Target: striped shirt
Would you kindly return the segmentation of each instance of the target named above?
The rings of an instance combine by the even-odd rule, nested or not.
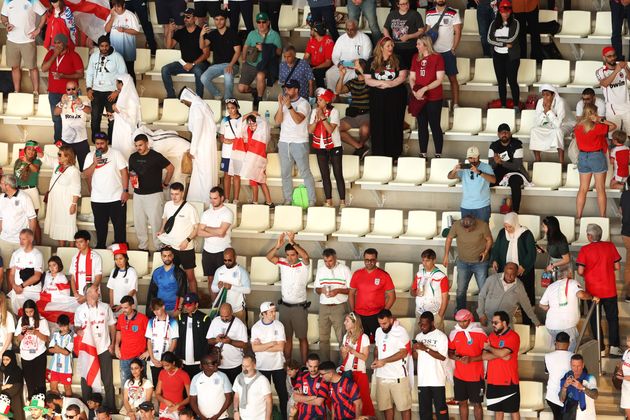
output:
[[[58,346],[69,351],[69,355],[64,355],[60,353],[54,353],[52,356],[49,370],[59,373],[70,374],[72,373],[72,364],[73,356],[72,356],[74,341],[74,334],[70,333],[63,335],[58,331],[53,333],[49,346],[51,348]]]
[[[370,109],[369,96],[369,88],[364,81],[362,81],[357,78],[350,80],[344,85],[350,90],[351,98],[351,107],[357,109],[360,113],[364,113]]]
[[[360,398],[359,387],[350,377],[343,377],[336,383],[332,382],[330,383],[329,394],[333,411],[335,420],[346,420],[355,419],[356,417],[354,402]]]
[[[313,396],[324,399],[324,401],[328,398],[329,388],[329,384],[323,381],[321,374],[314,378],[311,376],[309,372],[303,372],[298,378],[294,387],[294,390],[306,396]],[[323,419],[326,417],[326,403],[319,406],[302,403],[298,403],[298,420]]]
[[[314,287],[323,289],[320,295],[320,304],[342,304],[348,301],[348,294],[338,294],[332,297],[326,297],[326,290],[349,288],[352,275],[350,269],[344,264],[338,263],[332,268],[327,268],[324,263],[317,269]]]

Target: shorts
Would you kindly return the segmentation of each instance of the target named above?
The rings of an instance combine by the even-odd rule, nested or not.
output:
[[[224,253],[222,252],[214,253],[210,253],[204,250],[202,252],[202,258],[203,276],[213,276],[216,270],[223,265],[223,257]]]
[[[440,53],[444,61],[445,68],[445,72],[447,76],[453,76],[458,74],[457,63],[456,58],[452,51],[449,51]]]
[[[37,187],[32,187],[34,188],[26,188],[24,189],[20,188],[20,192],[24,193],[30,197],[33,204],[34,208],[36,211],[40,209],[40,197],[39,192]]]
[[[376,377],[376,398],[379,411],[389,410],[395,406],[397,411],[405,411],[411,409],[412,404],[411,391],[409,384],[409,378],[405,377],[398,379],[388,379]]]
[[[212,17],[216,16],[221,10],[221,1],[194,1],[194,17],[200,17],[205,18],[208,14]]]
[[[472,382],[462,380],[454,376],[454,399],[459,402],[468,400],[472,403],[482,403],[484,398],[485,385],[485,381],[483,380]]]
[[[175,263],[181,265],[184,270],[190,269],[194,269],[196,267],[195,258],[195,251],[194,249],[182,251],[173,248],[174,258]]]
[[[221,158],[220,166],[220,170],[226,173],[228,172],[229,168],[230,158]]]
[[[600,150],[595,152],[586,152],[580,151],[578,157],[578,171],[580,174],[599,173],[603,173],[607,172],[608,166],[606,157],[604,153]]]
[[[366,112],[368,113],[358,115],[354,117],[347,117],[347,116],[341,119],[341,122],[345,122],[352,128],[360,128],[360,126],[367,123],[369,124],[370,116],[369,112]]]
[[[307,338],[308,323],[307,318],[308,313],[307,309],[301,306],[297,306],[289,307],[285,305],[281,305],[279,309],[280,310],[285,332],[286,340],[292,340],[293,334],[299,339],[303,339]]]
[[[256,67],[246,62],[241,65],[239,84],[250,86],[256,79],[256,75],[259,73]]]
[[[47,378],[49,382],[57,382],[63,384],[68,384],[68,385],[72,384],[72,373],[64,373],[56,372],[51,370],[47,370]]]
[[[156,12],[158,24],[168,24],[170,19],[173,19],[176,24],[180,26],[184,24],[183,18],[180,14],[185,11],[187,5],[185,1],[181,0],[156,0]]]
[[[615,174],[613,178],[616,182],[625,184],[628,178],[629,177],[623,177],[616,175]]]
[[[486,399],[487,403],[487,409],[494,412],[513,413],[518,412],[520,408],[520,390],[518,384],[504,385],[498,385],[488,384],[487,387]]]
[[[23,63],[23,67],[29,69],[37,69],[37,50],[35,42],[19,43],[14,43],[7,40],[6,43],[6,62],[9,67],[20,67],[21,63]]]
[[[378,314],[370,315],[359,315],[363,326],[364,332],[370,339],[371,343],[374,343],[376,330],[379,328],[378,319]]]

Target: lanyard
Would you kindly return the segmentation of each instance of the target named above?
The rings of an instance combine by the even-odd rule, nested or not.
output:
[[[58,56],[56,59],[56,69],[58,73],[59,71],[59,67],[66,55],[65,53],[62,57]]]

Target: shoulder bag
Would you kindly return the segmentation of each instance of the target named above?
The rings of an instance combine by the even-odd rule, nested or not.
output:
[[[184,201],[183,202],[172,216],[168,218],[164,226],[164,232],[168,234],[173,229],[176,217],[183,207],[183,206],[188,202]]]
[[[433,43],[435,43],[438,38],[439,34],[439,27],[447,9],[446,7],[445,7],[438,20],[435,25],[434,25],[428,30],[426,34],[430,37]]]

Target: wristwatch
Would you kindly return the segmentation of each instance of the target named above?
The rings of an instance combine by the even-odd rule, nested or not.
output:
[[[128,190],[127,188],[123,190],[126,194],[127,193],[129,192],[129,188]]]

